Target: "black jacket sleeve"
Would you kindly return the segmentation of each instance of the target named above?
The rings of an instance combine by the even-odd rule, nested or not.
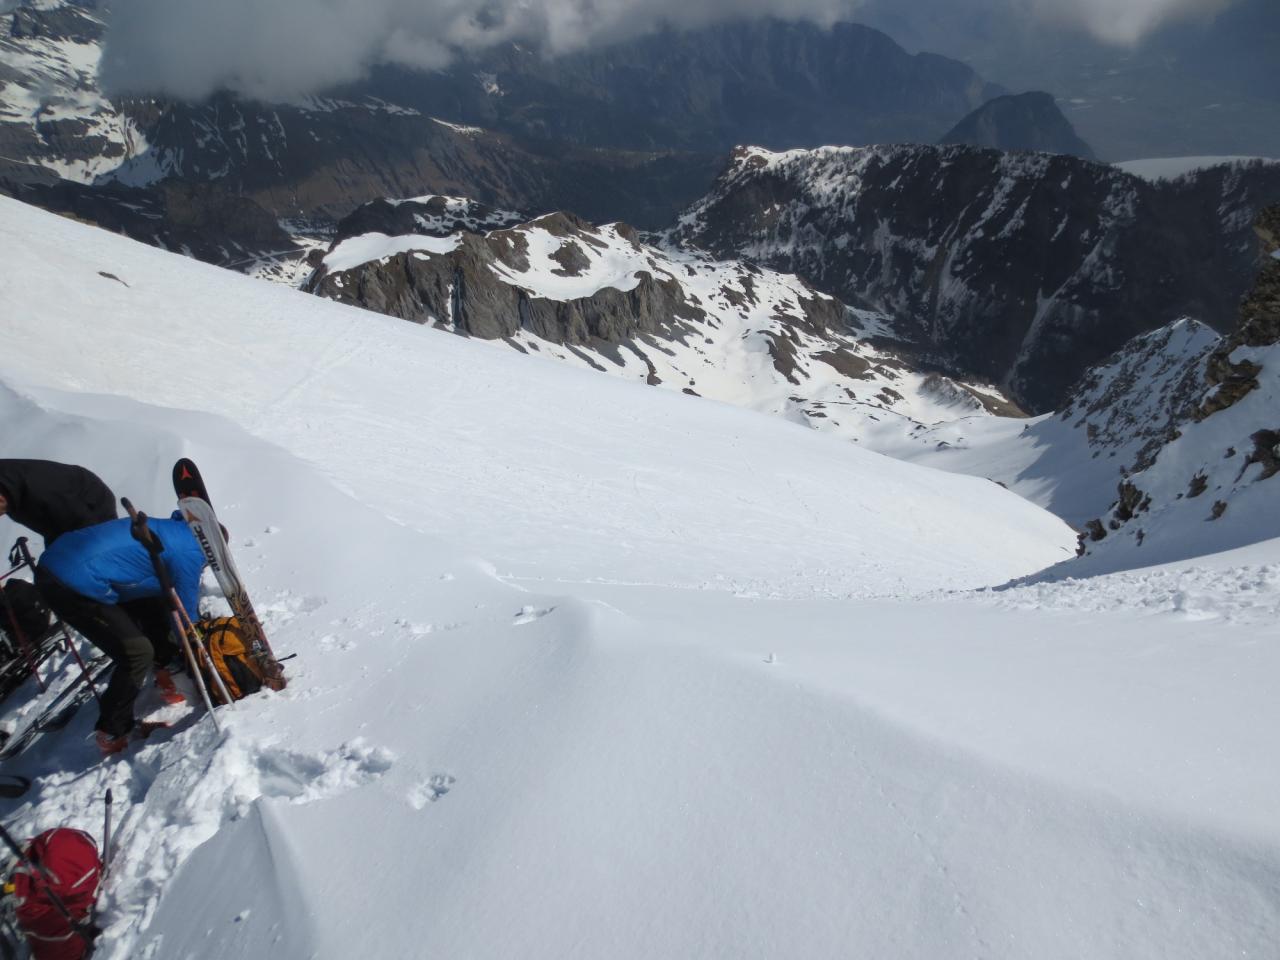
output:
[[[117,518],[116,500],[112,492],[100,478],[84,467],[40,460],[0,459],[0,491],[8,502],[8,515],[16,522],[40,535],[48,545],[64,533]]]

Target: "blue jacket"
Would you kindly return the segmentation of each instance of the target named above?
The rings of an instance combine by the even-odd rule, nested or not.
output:
[[[129,518],[105,522],[64,534],[40,556],[39,566],[69,589],[98,602],[113,605],[123,601],[162,596],[162,589],[146,548],[132,536]],[[148,526],[164,546],[160,558],[172,581],[182,603],[193,620],[198,617],[199,584],[205,561],[204,553],[186,522],[180,519],[159,520],[148,518]]]

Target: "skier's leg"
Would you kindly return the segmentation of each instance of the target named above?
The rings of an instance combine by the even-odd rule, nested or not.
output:
[[[142,634],[151,642],[155,654],[154,661],[157,666],[164,666],[179,658],[180,650],[172,634],[173,620],[167,603],[161,598],[147,598],[120,603],[120,607],[125,610],[137,625]]]
[[[182,655],[172,633],[173,618],[166,602],[159,598],[146,598],[124,602],[120,605],[138,626],[142,634],[151,642],[154,654],[154,675],[156,687],[160,690],[162,699],[169,704],[187,703],[188,697],[178,689],[174,675],[183,671]]]
[[[154,656],[152,644],[141,632],[131,617],[119,607],[94,601],[67,588],[53,577],[41,572],[41,590],[55,613],[74,629],[109,656],[115,665],[111,678],[101,698],[99,719],[96,728],[115,738],[130,732],[134,725],[133,706]]]

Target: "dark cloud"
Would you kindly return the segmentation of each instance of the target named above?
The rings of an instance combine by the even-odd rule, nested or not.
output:
[[[221,88],[268,101],[290,100],[362,77],[375,64],[394,64],[427,70],[442,68],[458,55],[515,39],[557,53],[638,35],[664,24],[691,28],[719,21],[769,15],[824,23],[855,17],[861,0],[490,0],[484,3],[444,0],[114,0],[102,67],[102,84],[111,93],[155,93],[195,100]],[[1028,15],[1082,25],[1110,42],[1129,43],[1170,18],[1214,11],[1232,0],[1001,0],[1011,5],[1010,15]]]

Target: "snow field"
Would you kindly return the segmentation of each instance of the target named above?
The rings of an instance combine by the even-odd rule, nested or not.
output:
[[[289,661],[290,688],[224,709],[221,741],[198,709],[117,760],[100,763],[88,739],[91,709],[12,771],[38,777],[27,801],[0,801],[0,816],[21,833],[65,821],[98,832],[104,788],[113,785],[121,811],[120,856],[104,902],[103,959],[397,956],[519,957],[935,957],[1156,958],[1265,955],[1280,938],[1280,842],[1270,801],[1280,787],[1269,731],[1276,728],[1274,582],[1265,578],[1253,610],[1202,620],[1166,606],[1125,610],[1142,581],[1101,577],[1095,588],[1028,586],[972,595],[947,592],[1035,571],[1071,546],[1069,529],[994,483],[905,465],[742,411],[566,369],[272,288],[9,203],[0,204],[1,456],[38,455],[84,463],[154,514],[170,505],[169,465],[184,454],[200,463],[275,646]],[[1201,589],[1215,590],[1212,569],[1274,568],[1275,542],[1206,565]],[[1061,590],[1056,609],[1042,610],[1041,591]]]
[[[443,239],[416,235],[391,237],[380,233],[370,233],[344,240],[324,258],[324,266],[333,271],[341,271],[371,260],[382,260],[401,253],[416,251],[427,253],[446,253],[456,248],[456,241],[451,238]]]
[[[1000,582],[1072,555],[1074,536],[1064,523],[985,480],[951,476],[901,463],[745,411],[576,371],[254,281],[92,230],[8,201],[0,227],[0,259],[20,282],[7,282],[6,350],[0,372],[17,385],[27,381],[92,393],[121,394],[163,406],[213,411],[302,458],[381,513],[456,543],[466,543],[503,573],[569,581],[598,580],[728,588],[779,595],[879,595]],[[218,375],[193,376],[182,357]],[[55,303],[41,291],[65,290]]]

